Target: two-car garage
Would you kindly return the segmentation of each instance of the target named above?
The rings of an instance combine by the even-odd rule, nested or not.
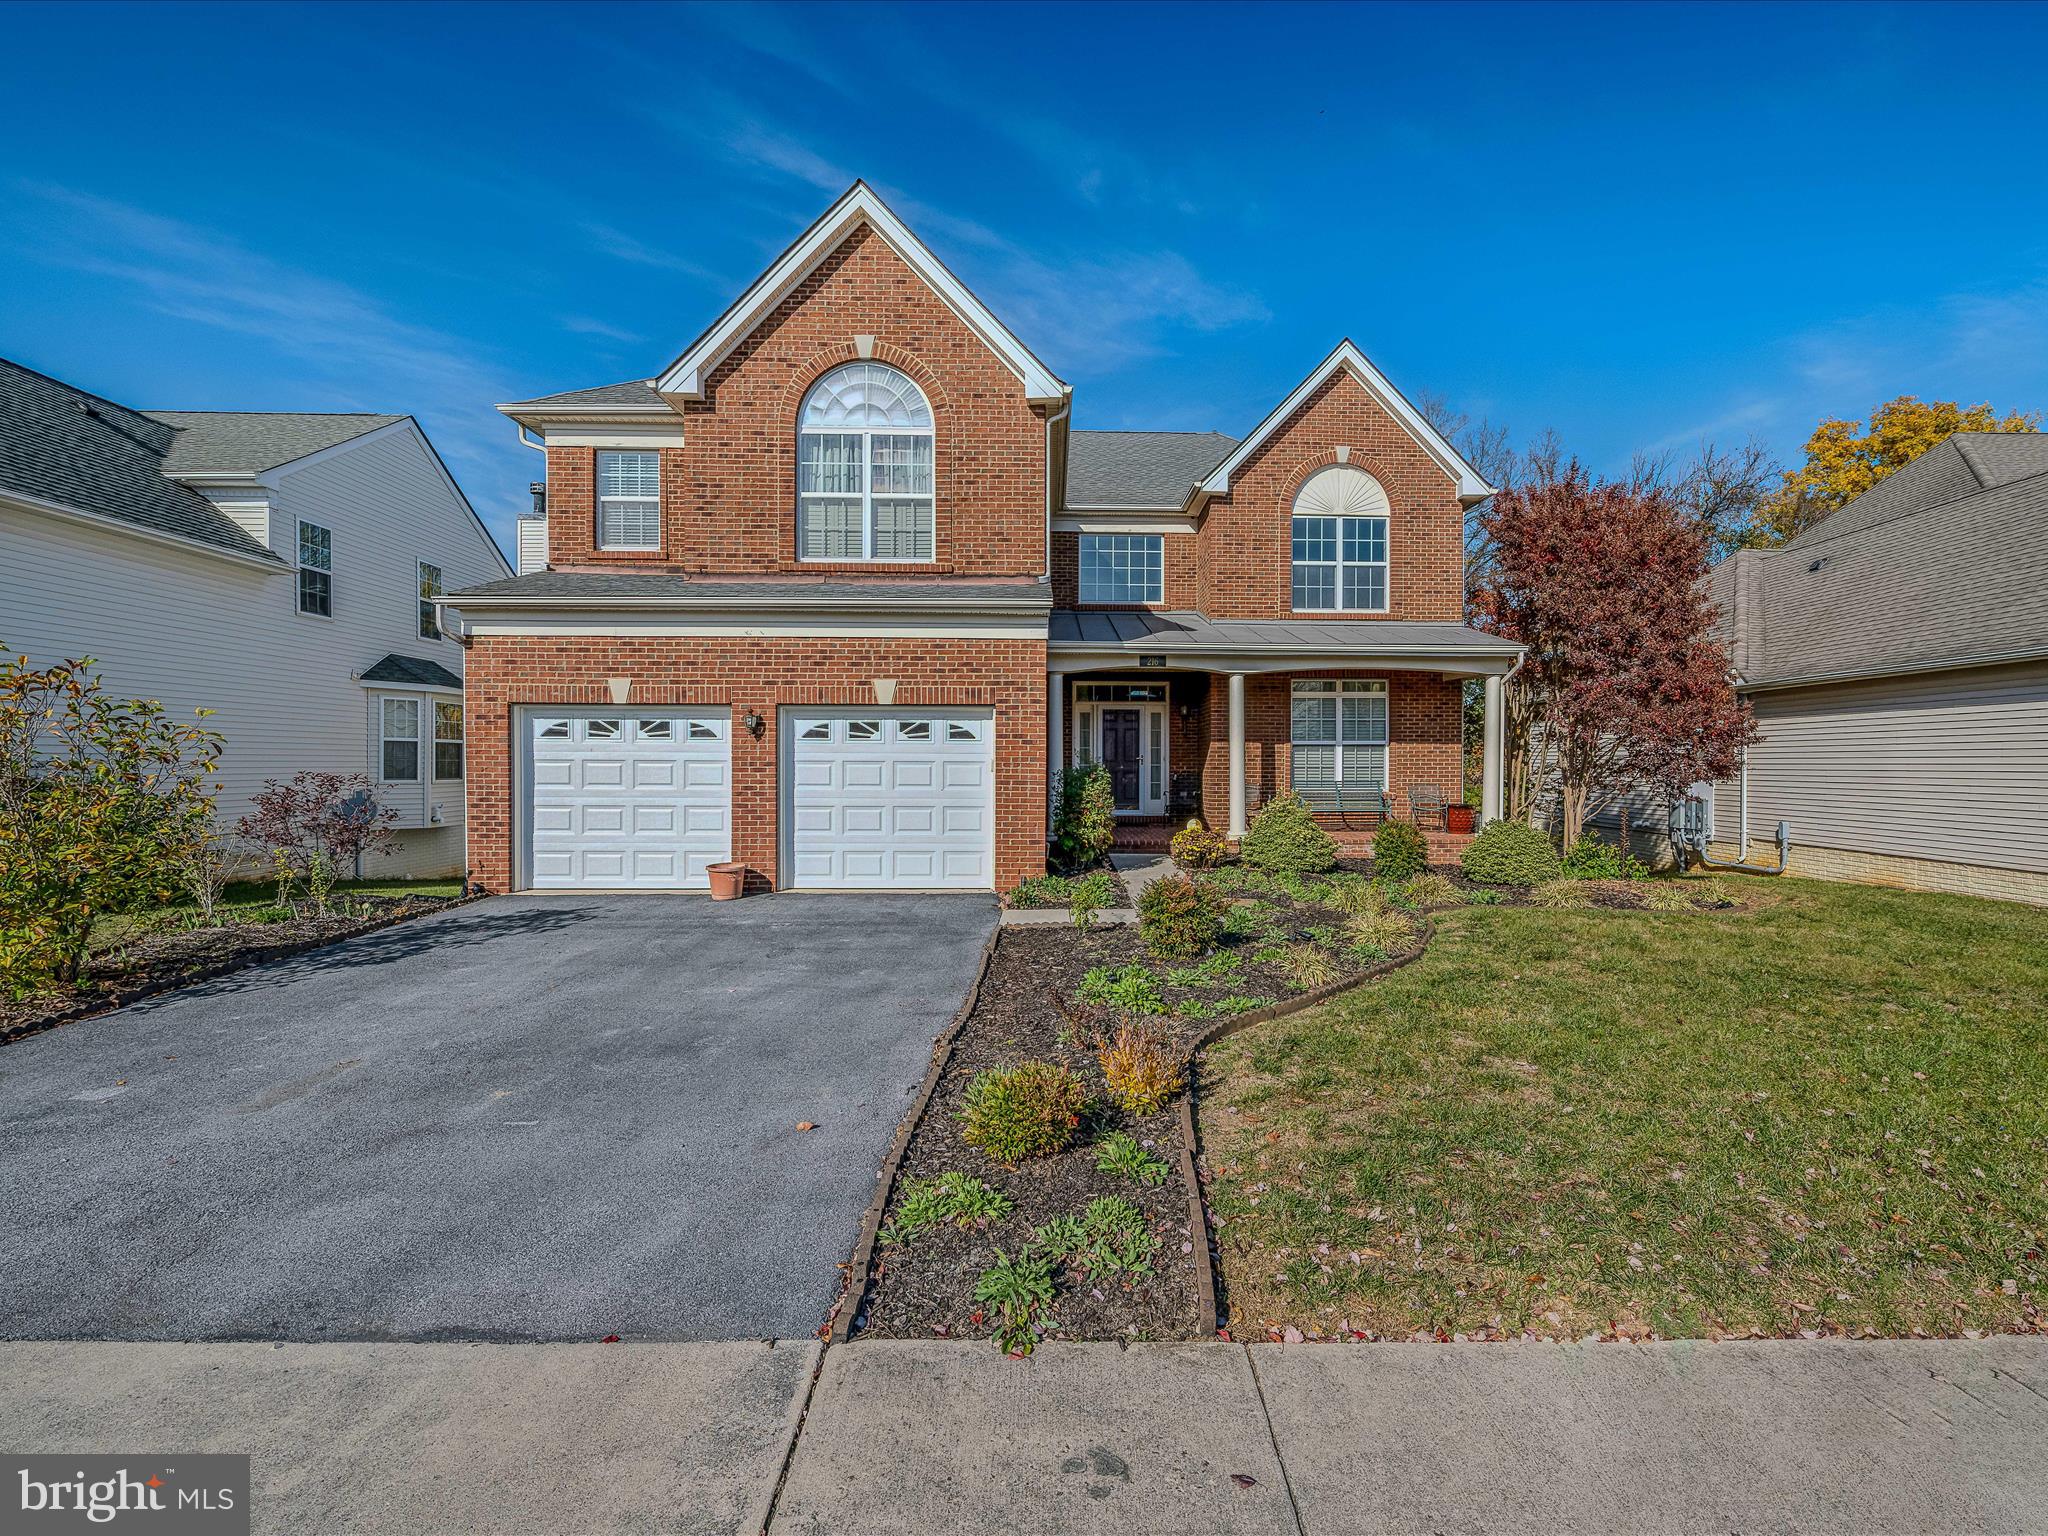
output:
[[[991,889],[994,883],[994,720],[987,709],[784,708],[779,716],[776,817],[782,887],[798,889]],[[703,889],[707,867],[732,858],[735,799],[732,734],[737,727],[729,710],[525,710],[525,885],[536,890]]]

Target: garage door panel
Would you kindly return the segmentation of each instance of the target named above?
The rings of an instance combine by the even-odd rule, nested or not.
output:
[[[729,748],[722,718],[668,715],[626,716],[552,716],[531,718],[528,726],[529,812],[528,881],[535,888],[671,889],[708,886],[707,866],[730,858]]]
[[[789,831],[789,883],[803,888],[989,888],[993,883],[992,726],[987,716],[932,710],[857,715],[797,710],[788,712],[784,736],[789,752],[783,814]]]

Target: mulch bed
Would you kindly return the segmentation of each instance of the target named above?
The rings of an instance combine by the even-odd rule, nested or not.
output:
[[[906,1148],[885,1218],[895,1218],[906,1180],[962,1171],[1003,1191],[1016,1203],[1011,1215],[984,1227],[932,1226],[905,1243],[878,1246],[868,1297],[854,1323],[854,1337],[988,1337],[991,1331],[972,1296],[977,1279],[1000,1252],[1014,1256],[1036,1228],[1055,1216],[1079,1214],[1093,1198],[1114,1194],[1139,1207],[1159,1244],[1152,1276],[1126,1283],[1089,1281],[1062,1270],[1045,1335],[1073,1339],[1178,1339],[1198,1336],[1199,1320],[1195,1246],[1204,1236],[1191,1230],[1189,1195],[1181,1176],[1182,1134],[1175,1102],[1151,1116],[1130,1116],[1110,1103],[1095,1055],[1083,1034],[1103,1017],[1076,1004],[1076,993],[1087,970],[1151,963],[1134,928],[1119,925],[1082,932],[1063,927],[1002,929],[977,1004],[955,1037],[942,1077]],[[957,1116],[968,1082],[977,1072],[1031,1059],[1067,1066],[1085,1081],[1095,1101],[1070,1150],[1007,1168],[962,1141]],[[1252,952],[1307,937],[1307,929],[1344,921],[1323,907],[1302,905],[1283,894],[1263,897],[1280,931],[1220,946],[1243,961],[1239,975],[1223,984],[1164,988],[1168,1005],[1209,1004],[1227,997],[1271,1002],[1299,995],[1277,963],[1250,960]],[[1157,1188],[1095,1169],[1095,1142],[1117,1130],[1129,1132],[1172,1170]],[[1215,1019],[1172,1015],[1158,1020],[1176,1046],[1188,1051]]]
[[[124,1006],[128,1003],[258,963],[296,953],[458,904],[461,898],[349,896],[350,911],[271,922],[247,922],[207,928],[168,928],[135,936],[110,951],[93,955],[89,977],[72,988],[47,991],[20,998],[0,997],[0,1043]]]

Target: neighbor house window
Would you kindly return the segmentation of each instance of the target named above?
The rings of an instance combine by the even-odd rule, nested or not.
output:
[[[328,617],[332,616],[332,545],[330,529],[301,520],[298,524],[298,611]]]
[[[385,698],[381,703],[381,779],[392,782],[416,782],[420,776],[420,703],[414,699]]]
[[[599,451],[597,457],[598,545],[603,550],[659,550],[660,542],[659,454],[651,451]]]
[[[439,780],[458,780],[464,777],[464,717],[462,703],[436,702],[433,707],[434,723],[433,776]]]
[[[1352,789],[1385,789],[1387,784],[1388,704],[1387,685],[1381,681],[1333,680],[1295,680],[1291,687],[1290,735],[1292,781],[1297,784],[1335,784]]]
[[[1159,535],[1083,535],[1079,539],[1080,602],[1087,603],[1158,603],[1163,601],[1163,537]]]
[[[1386,612],[1388,605],[1388,498],[1375,478],[1346,464],[1322,469],[1305,482],[1295,497],[1292,520],[1291,607],[1297,611]]]
[[[805,397],[799,416],[797,472],[797,554],[803,560],[931,561],[934,557],[934,444],[932,410],[918,386],[900,371],[879,363],[858,362],[836,367],[818,380]]]
[[[438,566],[423,562],[418,562],[419,635],[425,639],[437,639],[441,636],[434,599],[440,596],[444,590],[442,572]]]

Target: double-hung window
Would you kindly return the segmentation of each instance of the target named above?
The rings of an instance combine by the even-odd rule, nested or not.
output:
[[[1082,603],[1159,603],[1163,601],[1163,535],[1082,534],[1079,539],[1079,590]]]
[[[333,617],[332,537],[329,529],[303,520],[298,523],[297,601],[299,612],[325,617]]]
[[[420,704],[418,700],[405,698],[385,698],[380,703],[381,727],[380,778],[388,782],[417,782],[420,777]]]
[[[435,601],[444,591],[442,570],[438,566],[424,562],[418,562],[419,635],[424,639],[437,639],[441,637]]]
[[[1388,694],[1385,682],[1348,679],[1305,679],[1292,682],[1290,703],[1291,778],[1294,785],[1337,785],[1347,789],[1384,791],[1387,785]]]
[[[1322,469],[1305,482],[1295,497],[1291,527],[1291,607],[1296,611],[1385,612],[1389,607],[1388,528],[1390,504],[1382,487],[1372,476],[1346,464]]]
[[[908,376],[881,363],[855,362],[830,370],[811,387],[800,410],[797,452],[797,555],[804,561],[930,562],[935,556],[933,415],[923,394]]]
[[[599,451],[597,457],[598,548],[609,550],[658,550],[661,546],[659,453],[651,451]]]
[[[438,780],[461,780],[464,776],[464,728],[463,707],[462,703],[436,701],[433,705],[434,726],[433,777]]]

